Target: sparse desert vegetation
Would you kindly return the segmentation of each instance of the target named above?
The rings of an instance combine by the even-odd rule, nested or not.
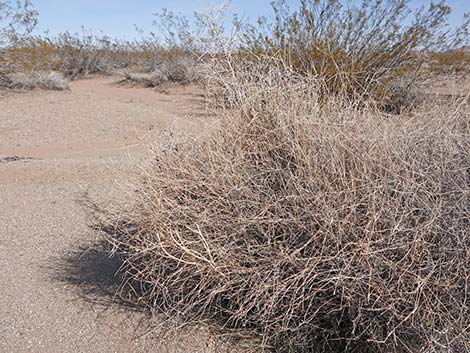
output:
[[[448,27],[450,8],[444,0],[413,11],[408,1],[360,0],[345,4],[336,0],[300,0],[294,8],[281,0],[272,3],[273,17],[262,17],[254,24],[235,16],[231,31],[224,28],[227,6],[191,19],[166,10],[158,14],[154,23],[160,32],[139,41],[123,41],[105,36],[61,34],[50,38],[30,35],[36,14],[27,2],[15,11],[28,14],[17,23],[27,31],[8,30],[2,54],[2,85],[9,88],[65,90],[67,83],[97,73],[138,89],[193,84],[203,90],[207,120],[197,134],[167,127],[142,166],[129,171],[129,178],[138,180],[120,190],[117,203],[92,204],[101,235],[112,245],[111,253],[123,261],[121,295],[133,304],[168,320],[168,325],[209,330],[217,337],[249,342],[253,352],[294,353],[470,353],[470,93],[447,92],[443,98],[428,88],[440,76],[465,79],[468,72],[469,15],[460,26]]]

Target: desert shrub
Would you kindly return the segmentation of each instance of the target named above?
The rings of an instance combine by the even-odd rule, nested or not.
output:
[[[172,82],[184,84],[190,83],[196,81],[198,77],[198,73],[196,68],[196,64],[195,60],[188,56],[181,56],[173,58],[172,60],[166,60],[162,59],[157,65],[152,75],[151,79],[155,86],[161,85],[166,82]]]
[[[451,9],[444,2],[430,3],[429,8],[421,8],[412,12],[408,0],[365,0],[347,3],[337,0],[302,0],[298,9],[293,10],[289,8],[284,0],[273,1],[274,19],[260,18],[257,26],[238,23],[242,29],[241,56],[256,59],[261,55],[270,55],[279,58],[300,73],[314,74],[322,78],[326,85],[326,95],[341,93],[351,96],[371,97],[380,103],[393,101],[397,80],[404,78],[419,81],[422,74],[421,65],[428,59],[422,53],[428,51],[438,51],[468,41],[469,17],[465,19],[461,26],[452,31],[448,29],[446,21]]]
[[[8,72],[1,67],[0,68],[0,88],[6,88],[10,87],[12,81],[8,75]]]
[[[82,35],[76,34],[64,33],[54,37],[31,36],[17,40],[14,46],[8,50],[7,60],[13,71],[21,72],[28,71],[55,71],[60,72],[68,78],[73,79],[92,74],[110,74],[121,71],[136,73],[125,76],[131,81],[133,76],[137,81],[145,77],[142,73],[152,73],[152,79],[145,82],[151,86],[158,86],[165,82],[171,82],[188,83],[196,80],[196,59],[194,55],[177,48],[166,48],[148,39],[132,42],[113,40],[106,36],[98,36],[84,31]]]
[[[382,97],[380,104],[381,110],[397,114],[403,113],[415,109],[428,100],[426,96],[423,82],[418,84],[413,77],[409,78],[405,76],[396,79],[390,83],[388,89],[387,87],[388,92],[386,96]]]
[[[60,59],[60,71],[64,73],[67,77],[73,78],[90,74],[101,73],[108,73],[109,69],[104,55],[100,55],[100,50],[108,44],[107,38],[100,38],[98,42],[96,41],[97,37],[86,33],[82,36],[74,36],[68,33],[64,33],[58,37],[55,44],[58,50],[58,56]]]
[[[140,73],[124,72],[124,79],[120,82],[123,83],[146,87],[160,87],[170,83],[184,84],[196,83],[202,78],[199,70],[198,65],[193,57],[180,55],[169,58],[165,56],[158,56],[153,63],[153,70],[149,73]]]
[[[11,70],[7,57],[8,49],[13,41],[24,36],[31,32],[37,23],[37,18],[38,14],[29,1],[20,1],[0,0],[0,88],[10,87],[11,81],[8,74]]]
[[[0,0],[0,48],[4,48],[8,46],[13,39],[26,35],[32,31],[37,23],[38,12],[33,7],[30,1],[26,0],[16,1],[18,0]]]
[[[412,9],[408,0],[366,0],[345,3],[338,0],[301,0],[298,9],[290,9],[285,0],[277,0],[272,3],[274,17],[260,17],[255,25],[237,17],[233,19],[232,33],[224,28],[224,19],[228,7],[224,6],[207,14],[196,13],[193,19],[167,11],[158,14],[155,23],[161,36],[154,38],[168,50],[176,48],[200,57],[211,58],[228,65],[227,70],[238,67],[258,66],[260,60],[280,69],[287,67],[303,75],[315,75],[322,81],[321,96],[327,100],[332,96],[341,95],[361,101],[365,98],[387,111],[399,112],[419,104],[422,97],[417,93],[431,72],[422,68],[429,61],[429,52],[443,52],[469,41],[470,17],[466,16],[460,26],[450,29],[447,20],[451,10],[445,1],[430,4],[428,8]]]
[[[66,79],[60,74],[56,72],[48,72],[34,71],[36,72],[22,73],[18,73],[11,76],[11,82],[9,88],[25,89],[30,90],[40,88],[38,89],[55,90],[64,90],[68,88],[68,83]]]
[[[160,85],[164,82],[176,82],[185,83],[192,82],[196,79],[195,64],[197,56],[195,45],[189,46],[189,40],[183,41],[184,36],[190,38],[188,23],[186,26],[178,25],[177,29],[180,40],[172,42],[154,35],[145,36],[142,31],[142,36],[140,40],[129,41],[113,39],[103,34],[97,35],[83,28],[81,33],[74,34],[67,32],[52,36],[42,35],[20,35],[12,30],[7,32],[9,45],[0,52],[0,64],[7,69],[2,71],[14,72],[55,71],[59,72],[69,79],[73,79],[92,74],[109,74],[122,71],[138,73],[134,77],[139,77],[141,73],[152,73],[152,79],[147,83],[155,86]],[[36,12],[25,12],[29,5],[27,1],[22,7],[18,4],[17,15],[13,15],[13,6],[8,7],[8,17],[0,12],[0,23],[5,18],[13,17],[17,21],[37,21],[30,16]],[[176,23],[171,12],[164,12],[161,17],[162,22],[168,27],[167,31],[171,32]],[[0,39],[3,33],[0,26]],[[195,33],[191,38],[198,38]]]
[[[142,87],[149,88],[156,87],[154,83],[153,83],[151,79],[151,75],[147,73],[142,73],[124,72],[123,74],[123,78],[117,83],[121,84],[128,85],[132,87]]]
[[[112,218],[117,218],[111,240],[125,260],[128,283],[134,283],[142,302],[172,318],[180,317],[187,322],[216,323],[226,330],[239,330],[263,339],[264,346],[276,352],[470,352],[469,310],[470,246],[470,141],[469,108],[466,102],[389,119],[386,114],[352,106],[344,101],[320,102],[318,78],[270,68],[235,76],[231,85],[232,104],[202,137],[163,140],[151,167],[147,168],[137,189],[132,187],[132,205],[115,211]]]
[[[18,71],[27,71],[54,70],[63,73],[66,77],[73,78],[96,73],[107,73],[110,69],[107,59],[111,44],[111,40],[107,36],[99,37],[84,31],[82,35],[77,34],[63,33],[55,37],[27,37],[17,41],[14,46],[9,52],[9,61],[14,65]]]
[[[147,71],[153,66],[155,57],[159,49],[156,45],[151,47],[145,42],[130,42],[111,39],[105,35],[95,35],[85,30],[80,34],[63,33],[53,37],[37,36],[30,36],[16,40],[14,44],[7,52],[7,60],[10,66],[16,71],[45,71],[52,70],[60,72],[70,79],[74,79],[91,74],[109,74],[117,70],[127,69],[141,71]]]
[[[468,74],[470,69],[470,53],[467,47],[466,51],[465,49],[454,50],[432,54],[430,60],[430,69],[434,72],[441,74]]]

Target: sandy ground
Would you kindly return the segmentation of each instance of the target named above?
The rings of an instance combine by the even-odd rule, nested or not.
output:
[[[98,249],[91,249],[98,236],[90,227],[89,211],[84,204],[89,195],[105,195],[113,190],[117,171],[124,172],[131,170],[145,158],[148,142],[156,139],[165,128],[175,123],[182,129],[195,130],[202,124],[204,108],[195,88],[178,88],[165,95],[149,89],[119,87],[112,84],[112,79],[95,78],[72,83],[70,92],[36,92],[7,94],[0,97],[0,287],[0,352],[164,352],[158,347],[159,337],[155,333],[145,334],[147,329],[141,322],[147,318],[139,309],[120,304],[114,295],[118,283],[114,275],[117,265]],[[180,351],[189,352],[208,351],[208,348],[196,348],[193,336]]]

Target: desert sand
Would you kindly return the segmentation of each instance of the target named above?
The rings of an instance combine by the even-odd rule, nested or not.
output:
[[[111,193],[120,173],[131,173],[147,156],[148,144],[154,142],[165,128],[175,124],[183,129],[194,130],[201,124],[203,105],[196,89],[189,87],[176,88],[167,93],[158,93],[150,89],[124,87],[114,84],[113,78],[94,78],[70,83],[70,91],[58,92],[35,91],[3,94],[0,98],[0,249],[1,253],[0,298],[0,352],[146,352],[163,351],[158,347],[159,335],[150,333],[143,323],[147,315],[139,309],[126,306],[114,296],[120,280],[114,275],[120,265],[95,246],[100,236],[92,227],[86,202],[90,198],[106,197]],[[186,352],[198,352],[194,339],[190,339]]]

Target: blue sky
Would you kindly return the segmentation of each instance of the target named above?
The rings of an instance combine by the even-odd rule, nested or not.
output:
[[[134,28],[135,24],[146,31],[152,31],[152,14],[164,8],[190,15],[193,11],[207,9],[215,1],[202,0],[79,0],[32,0],[35,6],[40,13],[40,21],[36,33],[40,33],[47,29],[53,34],[64,31],[79,32],[82,25],[96,32],[100,30],[113,37],[124,37],[131,39],[137,36]],[[253,19],[262,14],[269,14],[271,0],[232,0],[231,8],[233,12]],[[448,0],[448,4],[453,8],[454,13],[450,20],[451,24],[457,24],[465,12],[470,12],[470,0]],[[429,4],[429,0],[412,0],[412,6],[418,6]],[[287,0],[292,7],[300,2],[297,0]]]

